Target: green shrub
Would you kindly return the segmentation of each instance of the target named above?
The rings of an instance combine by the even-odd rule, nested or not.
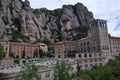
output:
[[[14,59],[14,63],[20,64],[18,63],[20,63],[20,59],[18,58],[16,59]]]
[[[0,43],[0,60],[4,59],[6,55],[5,54],[3,47],[4,48]]]

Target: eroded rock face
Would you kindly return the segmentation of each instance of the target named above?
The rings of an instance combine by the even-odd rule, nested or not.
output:
[[[11,8],[12,6],[12,11],[13,19],[15,20],[16,17],[17,19],[20,12],[22,9],[23,3],[19,0],[12,0],[11,4],[12,4]]]
[[[4,38],[3,37],[5,30],[5,25],[3,21],[2,20],[2,19],[0,15],[0,38]]]
[[[88,10],[83,4],[79,3],[78,3],[74,5],[62,5],[64,6],[60,9],[50,10],[45,9],[47,8],[36,9],[32,9],[28,0],[25,0],[24,2],[21,0],[1,0],[0,3],[0,10],[1,14],[0,19],[0,37],[2,38],[3,35],[8,36],[8,39],[11,40],[12,40],[14,36],[14,32],[18,32],[16,33],[21,36],[27,37],[27,39],[25,39],[25,41],[31,42],[35,42],[36,40],[41,39],[42,40],[47,39],[50,41],[54,42],[62,40],[72,40],[73,36],[71,36],[77,32],[73,32],[72,30],[78,27],[82,27],[84,26],[91,27],[90,23],[94,20],[92,12],[88,11]],[[15,39],[18,40],[24,41],[24,40],[24,39],[19,37],[19,38]]]
[[[21,30],[21,34],[27,37],[32,41],[36,41],[36,39],[40,39],[41,36],[40,35],[38,28],[39,27],[39,23],[34,15],[31,11],[31,9],[30,4],[28,0],[25,0],[23,7],[23,8],[20,12],[19,16],[19,20],[21,25],[20,26]]]

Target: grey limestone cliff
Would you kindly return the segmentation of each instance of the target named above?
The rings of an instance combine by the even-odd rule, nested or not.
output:
[[[6,40],[17,41],[34,42],[38,41],[39,40],[47,40],[51,42],[54,42],[64,40],[72,40],[74,34],[75,36],[76,32],[72,30],[74,30],[76,28],[85,26],[89,28],[91,27],[90,23],[93,21],[94,21],[93,13],[89,11],[88,11],[87,7],[82,4],[83,3],[78,3],[74,5],[63,5],[63,7],[58,9],[53,10],[49,10],[45,8],[37,9],[32,9],[28,0],[25,0],[24,2],[20,0],[0,0],[0,38]]]

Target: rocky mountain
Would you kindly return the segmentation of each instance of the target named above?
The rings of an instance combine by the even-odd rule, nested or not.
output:
[[[0,0],[0,39],[13,41],[26,42],[31,42],[42,41],[47,40],[54,43],[54,42],[64,40],[72,40],[73,38],[77,33],[74,29],[76,29],[80,27],[86,27],[90,28],[91,27],[90,23],[93,21],[94,21],[93,13],[89,11],[88,11],[87,7],[82,4],[83,3],[78,3],[74,5],[63,5],[63,7],[59,9],[51,10],[45,9],[47,8],[36,9],[32,9],[28,0],[25,0],[24,2],[21,0]]]

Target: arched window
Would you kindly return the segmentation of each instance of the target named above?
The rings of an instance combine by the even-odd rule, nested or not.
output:
[[[94,57],[97,57],[97,54],[95,52]]]
[[[100,46],[98,46],[98,51],[100,51]]]
[[[83,44],[81,43],[80,45],[82,49]]]
[[[87,51],[90,52],[90,42],[88,40],[87,45]]]
[[[95,51],[96,50],[94,45],[93,50]]]
[[[101,53],[99,53],[99,56],[101,56]]]
[[[84,42],[84,52],[86,52],[86,42]]]
[[[83,57],[81,56],[83,55],[79,54],[79,58]]]
[[[80,46],[80,52],[83,52],[83,43],[81,43]]]
[[[89,54],[89,57],[92,57],[92,54]]]
[[[87,54],[84,54],[84,57],[87,58]]]
[[[84,47],[86,47],[86,42],[84,42]]]

